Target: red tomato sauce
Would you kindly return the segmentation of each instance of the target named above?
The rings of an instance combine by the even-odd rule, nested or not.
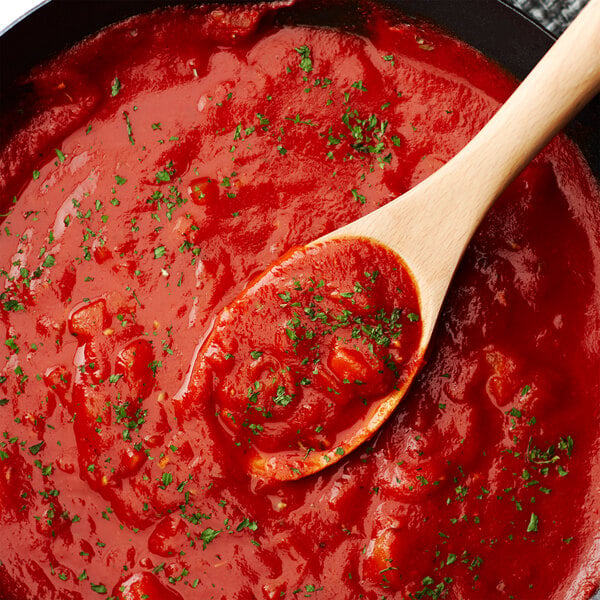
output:
[[[437,169],[467,142],[515,87],[514,81],[474,50],[429,26],[369,10],[365,35],[328,28],[279,25],[271,9],[225,8],[169,9],[110,27],[33,72],[26,82],[27,96],[4,121],[0,176],[4,217],[0,239],[3,352],[0,365],[0,596],[5,600],[107,598],[136,599],[415,598],[587,598],[598,583],[600,370],[600,192],[579,152],[565,137],[557,137],[497,202],[470,245],[451,288],[423,370],[390,421],[373,439],[319,474],[293,482],[271,482],[248,473],[244,449],[234,444],[248,439],[223,419],[224,410],[242,412],[248,404],[221,399],[215,379],[246,392],[256,379],[235,374],[238,363],[219,367],[210,389],[201,351],[217,318],[265,268],[286,253],[386,203]],[[327,265],[323,274],[339,276],[340,291],[357,282],[364,287],[372,266],[349,263],[343,271]],[[250,331],[243,338],[271,345],[275,337],[246,311]],[[282,437],[265,435],[265,449],[297,441],[281,418]],[[413,301],[401,302],[403,331],[409,329]],[[387,292],[381,306],[389,313],[397,304]],[[386,387],[375,377],[372,392]]]

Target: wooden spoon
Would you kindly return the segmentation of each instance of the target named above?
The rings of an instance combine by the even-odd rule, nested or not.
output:
[[[469,241],[483,218],[496,199],[548,141],[600,90],[600,0],[592,0],[497,113],[466,147],[430,177],[397,199],[362,218],[316,240],[311,245],[341,238],[357,238],[373,240],[398,254],[411,273],[419,295],[422,330],[418,356],[423,356],[429,342],[451,279]],[[376,402],[363,423],[352,431],[342,444],[343,452],[319,452],[303,458],[290,454],[259,456],[249,467],[253,474],[269,479],[288,480],[307,476],[333,464],[367,439],[389,418],[406,392],[409,381],[398,390]]]

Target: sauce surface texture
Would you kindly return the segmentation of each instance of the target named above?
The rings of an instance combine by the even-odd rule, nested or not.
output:
[[[326,252],[305,258],[318,277],[292,265],[280,280],[235,300],[267,266],[294,249],[391,201],[444,163],[472,137],[516,86],[513,80],[477,52],[433,28],[370,8],[359,32],[286,24],[286,7],[169,9],[114,25],[31,73],[14,113],[3,115],[0,187],[4,217],[0,233],[0,294],[4,349],[0,359],[0,597],[4,600],[148,599],[351,599],[450,598],[580,599],[591,596],[599,573],[600,192],[577,149],[564,137],[556,138],[497,202],[470,245],[449,294],[423,370],[390,421],[375,437],[319,474],[299,481],[273,482],[247,473],[250,461],[297,446],[312,454],[337,447],[339,435],[383,391],[398,384],[395,370],[420,334],[416,294],[378,246],[366,248],[362,264],[349,242],[336,260]],[[276,294],[277,331],[268,328],[253,298]],[[234,306],[242,317],[235,337],[221,327]],[[311,334],[332,339],[323,351],[310,344]],[[327,404],[315,401],[324,390]]]

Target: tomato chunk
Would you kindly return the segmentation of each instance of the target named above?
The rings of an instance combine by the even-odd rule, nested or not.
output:
[[[99,299],[83,306],[75,310],[71,315],[69,319],[69,331],[74,335],[79,337],[88,339],[107,328],[110,324],[111,318],[107,310],[106,301],[103,299]]]
[[[116,600],[181,600],[182,597],[176,592],[165,587],[154,574],[145,572],[134,574],[128,578],[121,584],[115,587],[113,594]]]

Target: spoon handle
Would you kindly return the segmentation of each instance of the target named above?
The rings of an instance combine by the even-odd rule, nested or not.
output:
[[[479,133],[449,165],[454,171],[457,185],[464,202],[469,198],[478,214],[476,226],[495,199],[559,130],[563,128],[600,90],[600,0],[591,0],[574,21],[494,116]],[[450,185],[452,174],[446,173],[446,183]]]
[[[600,0],[591,0],[578,16],[509,98],[469,144],[426,183],[438,190],[443,187],[445,193],[427,204],[435,210],[437,216],[430,215],[430,224],[447,239],[446,247],[437,246],[447,254],[448,283],[470,239],[494,201],[535,156],[600,90]],[[445,286],[435,300],[441,304],[446,292]]]

